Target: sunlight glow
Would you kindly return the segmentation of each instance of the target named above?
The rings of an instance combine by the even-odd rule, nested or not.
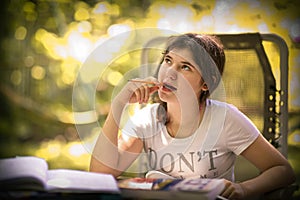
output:
[[[70,155],[73,156],[77,157],[82,156],[82,155],[87,153],[82,144],[80,143],[75,143],[71,145],[70,144],[69,151]]]
[[[32,67],[31,71],[31,75],[34,79],[39,80],[45,79],[44,78],[46,73],[44,68],[40,66],[36,65]]]
[[[258,28],[259,32],[263,33],[267,33],[270,32],[267,24],[266,23],[262,23],[258,25]]]
[[[77,10],[76,11],[74,16],[75,20],[80,21],[89,19],[90,15],[89,16],[89,11],[85,8],[81,7]]]
[[[300,130],[298,130],[300,129],[296,130],[290,133],[288,137],[288,144],[293,145],[300,145]]]
[[[108,36],[104,36],[98,39],[96,43],[97,49],[97,54],[94,55],[94,59],[96,62],[108,64],[106,63],[110,62],[114,58],[114,54],[119,52],[121,49],[126,43],[131,35],[130,31],[131,29],[130,25],[124,24],[114,24],[108,28]],[[116,37],[113,36],[118,36]]]
[[[107,31],[110,36],[116,36],[122,33],[128,32],[132,29],[131,28],[129,25],[125,24],[114,24],[110,26]]]
[[[26,66],[27,67],[31,67],[34,63],[35,60],[33,56],[27,56],[26,58],[25,56],[24,63]]]
[[[93,12],[97,14],[101,14],[107,12],[108,11],[107,7],[107,3],[103,2],[102,3],[98,3],[95,7],[93,11]]]
[[[91,111],[79,112],[73,112],[74,116],[75,123],[78,124],[87,124],[95,122],[99,119],[98,118],[96,111],[92,110]]]
[[[78,31],[82,33],[90,33],[88,32],[92,31],[92,24],[90,22],[86,21],[83,21],[79,23],[78,26]],[[88,35],[82,35],[87,37],[90,35],[86,34]]]
[[[41,148],[38,149],[35,154],[40,157],[45,158],[46,160],[54,158],[60,155],[61,151],[61,144],[57,141],[54,140],[49,142],[44,142],[41,144]]]
[[[116,86],[123,77],[123,76],[120,72],[116,71],[111,71],[113,72],[109,73],[107,79],[110,84],[114,86]]]
[[[117,16],[120,14],[119,6],[116,4],[111,4],[107,2],[103,1],[105,2],[100,2],[96,4],[93,10],[93,13],[98,15],[102,15],[106,13],[109,13],[110,15]]]
[[[70,56],[76,59],[81,62],[83,62],[89,54],[93,47],[91,40],[86,37],[78,32],[74,30],[75,31],[70,32],[70,33],[67,40],[68,40],[68,46],[69,56]]]
[[[15,38],[18,40],[24,40],[27,34],[27,29],[23,26],[21,26],[17,28],[15,32]]]
[[[74,124],[73,113],[71,111],[65,110],[60,110],[56,109],[55,113],[54,113],[59,120],[60,121],[64,123]]]
[[[157,25],[158,28],[164,29],[168,29],[180,32],[184,32],[186,31],[193,30],[193,22],[192,18],[194,14],[194,11],[189,7],[182,5],[177,5],[174,7],[170,7],[168,8],[164,6],[162,6],[159,10],[160,15],[164,17],[158,20]],[[180,13],[180,15],[177,14]]]
[[[62,60],[70,57],[75,59],[81,63],[84,61],[94,47],[93,43],[92,38],[88,33],[91,29],[91,24],[85,21],[72,26],[72,28],[65,34],[63,38],[60,38],[54,34],[50,33],[43,29],[38,30],[35,35],[35,39],[41,43],[47,50],[49,56],[53,58],[58,60]]]
[[[54,164],[54,168],[60,168],[66,164],[67,163],[56,162],[62,158],[65,160],[66,158],[71,165],[72,162],[73,167],[84,169],[88,169],[88,165],[90,157],[90,155],[86,150],[84,147],[83,143],[80,141],[70,141],[66,143],[66,140],[65,140],[63,135],[59,135],[62,137],[56,137],[55,139],[51,140],[46,140],[42,142],[38,148],[34,151],[34,155],[43,158],[48,161],[55,160],[57,160],[52,164]]]
[[[11,75],[10,79],[13,84],[15,85],[19,85],[22,81],[22,74],[20,70],[14,70]]]

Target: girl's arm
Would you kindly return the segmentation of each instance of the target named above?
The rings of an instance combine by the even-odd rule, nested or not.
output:
[[[261,173],[259,176],[253,179],[243,182],[242,185],[246,193],[250,195],[260,193],[258,194],[262,194],[270,191],[290,184],[295,181],[295,175],[293,170],[291,166],[288,162],[286,158],[276,149],[261,135],[259,136],[252,145],[251,145],[242,153],[242,157],[243,156],[257,167]]]
[[[286,158],[276,149],[260,134],[257,139],[245,150],[243,151],[241,155],[251,162],[258,168],[261,173],[256,177],[238,184],[226,181],[226,185],[225,189],[221,195],[230,199],[236,198],[238,199],[242,199],[250,196],[263,194],[270,191],[283,187],[292,183],[295,181],[295,175],[291,166],[288,162]]]
[[[107,173],[114,175],[115,177],[119,176],[122,172],[126,170],[128,166],[132,163],[141,151],[143,146],[142,141],[137,138],[133,138],[129,141],[125,141],[121,138],[122,137],[118,138],[118,132],[119,128],[113,116],[112,112],[110,112],[106,120],[101,133],[98,138],[92,154],[90,165],[90,171],[96,172]]]
[[[148,101],[150,95],[159,88],[156,86],[150,87],[141,83],[129,82],[125,86],[112,102],[112,106],[107,118],[103,126],[102,131],[98,138],[93,151],[90,164],[90,171],[97,172],[108,173],[112,174],[116,177],[120,175],[136,158],[142,150],[143,144],[141,140],[137,138],[130,138],[125,140],[121,137],[118,136],[120,120],[121,120],[122,113],[127,103],[144,103]]]

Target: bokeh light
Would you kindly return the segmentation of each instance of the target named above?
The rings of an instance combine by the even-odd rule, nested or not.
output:
[[[60,1],[35,1],[25,0],[20,3],[13,2],[7,3],[12,22],[8,21],[7,26],[11,31],[9,36],[3,35],[2,45],[6,52],[2,65],[7,73],[2,73],[3,81],[1,88],[6,88],[3,93],[13,109],[6,111],[11,118],[6,117],[0,124],[5,139],[10,137],[15,141],[23,141],[26,137],[34,150],[33,154],[47,159],[54,168],[69,165],[76,168],[87,169],[89,162],[89,154],[78,136],[74,127],[75,120],[79,124],[103,123],[110,107],[111,90],[124,78],[124,73],[132,67],[138,66],[140,53],[129,52],[113,60],[118,53],[126,48],[135,36],[131,34],[135,28],[154,28],[169,29],[175,32],[226,33],[254,32],[275,33],[283,37],[289,48],[290,62],[289,79],[289,108],[291,115],[300,111],[300,69],[299,42],[300,28],[298,9],[299,3],[287,1],[262,1],[258,0],[232,1],[221,0],[217,1],[150,1],[142,5],[141,1],[133,1],[133,5],[127,5],[127,2],[109,1],[72,1],[68,0]],[[93,56],[90,66],[100,66],[107,62],[112,65],[101,75],[90,69],[83,72],[80,78],[86,84],[94,83],[102,75],[103,82],[97,86],[96,105],[95,110],[90,111],[73,113],[72,106],[72,90],[76,80],[79,69],[89,56]],[[291,136],[288,143],[299,147],[299,123],[294,121],[291,125]],[[267,52],[270,58],[270,62],[276,66],[278,62],[272,54],[277,48],[266,44]],[[94,140],[100,130],[92,130],[91,137],[85,139],[84,143],[91,148]],[[99,55],[90,55],[92,51],[101,45],[105,45]],[[121,34],[117,41],[109,39]],[[11,124],[10,119],[15,119],[15,124]],[[14,138],[7,133],[13,132]],[[11,130],[14,125],[19,128]],[[26,114],[21,113],[25,110]]]

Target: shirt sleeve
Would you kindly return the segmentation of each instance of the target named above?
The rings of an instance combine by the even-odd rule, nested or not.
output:
[[[235,107],[229,104],[228,108],[227,115],[225,123],[226,123],[226,128],[227,148],[229,149],[237,155],[239,155],[256,140],[257,137],[259,136],[260,132],[252,121],[244,114]]]
[[[128,117],[127,121],[121,131],[122,133],[128,137],[144,138],[146,134],[150,135],[153,131],[153,126],[156,122],[156,115],[157,105],[151,104],[153,105],[148,105],[145,107],[141,109],[137,109],[133,115]]]

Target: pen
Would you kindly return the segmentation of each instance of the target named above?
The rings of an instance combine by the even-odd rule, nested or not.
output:
[[[161,83],[160,83],[152,81],[147,81],[141,80],[129,79],[131,80],[127,80],[131,82],[143,83],[156,85],[160,86],[163,84]]]
[[[159,86],[162,86],[169,89],[170,90],[174,91],[178,89],[173,86],[166,84],[156,82],[152,81],[147,81],[141,80],[131,79],[127,81],[141,83],[151,84]]]

